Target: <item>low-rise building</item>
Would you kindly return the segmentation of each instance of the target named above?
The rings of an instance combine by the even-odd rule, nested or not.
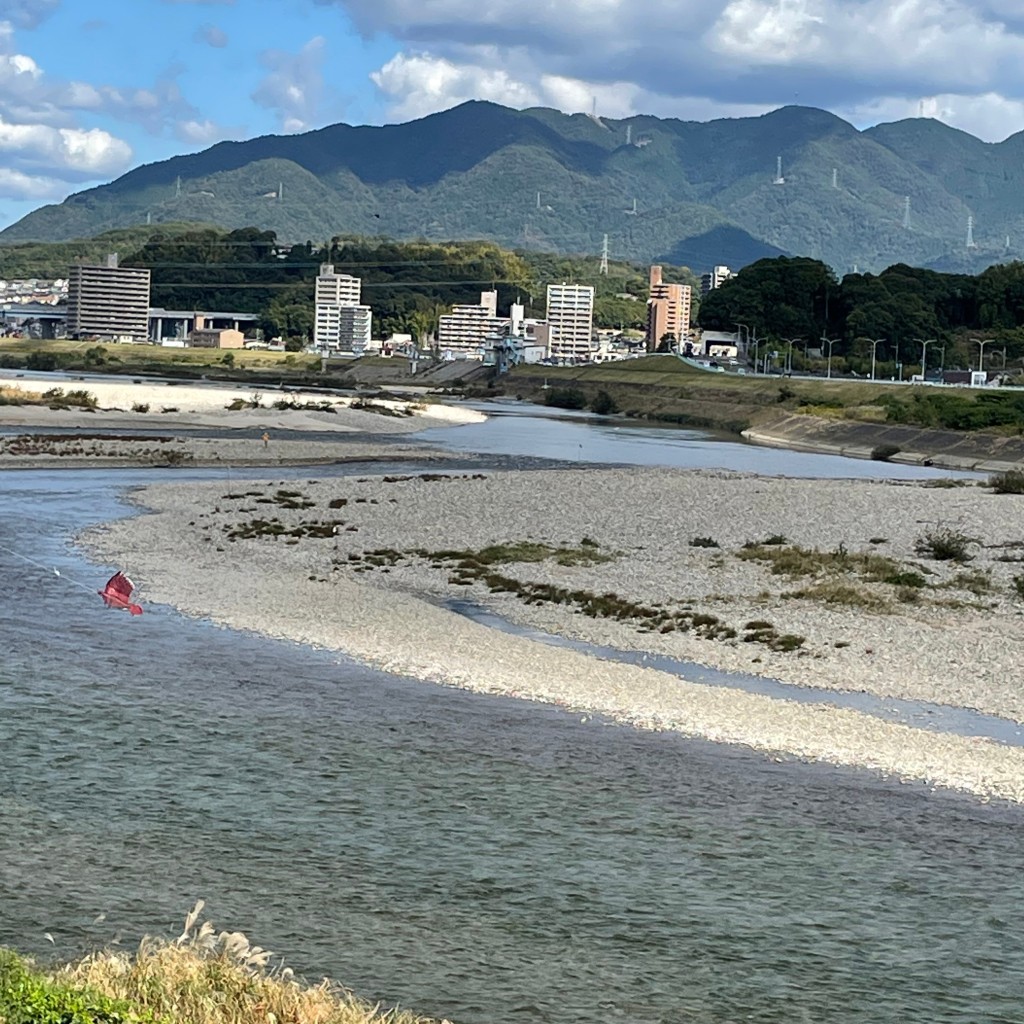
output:
[[[440,316],[437,335],[437,345],[446,358],[484,358],[493,338],[501,336],[506,333],[510,325],[510,318],[498,318],[497,313],[497,291],[482,291],[480,304],[460,304],[453,306],[451,312]]]
[[[197,323],[197,327],[189,334],[189,343],[191,347],[202,348],[233,349],[241,349],[245,347],[245,338],[241,331],[230,328],[207,327]]]

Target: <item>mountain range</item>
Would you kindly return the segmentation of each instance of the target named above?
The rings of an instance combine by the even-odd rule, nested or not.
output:
[[[821,258],[841,275],[855,269],[877,271],[897,262],[968,273],[1024,254],[1024,132],[993,145],[931,119],[911,119],[860,130],[838,117],[816,108],[788,106],[759,117],[695,122],[639,116],[618,120],[541,108],[518,110],[474,100],[409,123],[379,127],[338,124],[307,133],[220,143],[204,151],[138,167],[113,181],[34,211],[0,233],[0,242],[61,241],[139,224],[187,221],[273,230],[283,242],[322,241],[336,235],[382,235],[398,239],[492,239],[507,247],[600,255],[606,237],[612,258],[684,264],[699,272],[721,262],[736,269],[762,257],[784,254]]]

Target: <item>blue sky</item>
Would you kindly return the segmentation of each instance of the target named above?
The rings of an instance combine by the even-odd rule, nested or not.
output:
[[[1024,0],[294,0],[0,0],[0,228],[43,204],[116,177],[136,165],[204,148],[220,140],[308,130],[339,121],[370,124],[415,118],[475,97],[518,106],[545,105],[571,112],[591,109],[617,118],[642,113],[693,119],[755,115],[791,101],[830,109],[859,126],[925,114],[994,142],[1024,128]]]

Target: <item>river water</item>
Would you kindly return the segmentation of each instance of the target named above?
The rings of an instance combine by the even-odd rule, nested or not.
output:
[[[370,670],[329,653],[223,630],[153,606],[138,620],[106,611],[92,593],[109,567],[90,566],[66,541],[84,525],[124,513],[119,488],[166,475],[165,471],[9,472],[0,477],[0,637],[0,941],[43,955],[69,956],[118,936],[129,946],[147,931],[171,936],[196,897],[203,896],[216,925],[241,929],[309,976],[331,975],[366,996],[468,1024],[604,1022],[941,1024],[1024,1021],[1024,812],[875,779],[867,773],[776,761],[742,750],[619,727],[541,706],[445,689]]]

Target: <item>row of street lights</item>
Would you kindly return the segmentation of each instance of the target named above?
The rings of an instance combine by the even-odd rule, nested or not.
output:
[[[752,342],[755,348],[754,365],[755,372],[759,372],[759,348],[761,342],[770,340],[766,337],[756,337],[756,330],[753,335],[749,326],[736,321],[736,327],[745,330],[744,350],[749,352],[749,347]],[[792,355],[793,345],[804,342],[806,360],[807,345],[803,338],[779,338],[788,345],[785,367],[788,373],[792,373]],[[921,379],[926,378],[927,346],[940,343],[938,339],[913,339],[922,346],[921,369]],[[829,339],[823,334],[819,342],[828,346],[827,365],[827,379],[831,378],[832,352],[834,344],[842,339],[837,338]],[[886,338],[871,339],[871,364],[870,379],[875,380],[877,346],[886,343]],[[971,339],[979,348],[979,372],[984,370],[984,347],[997,339]],[[944,368],[946,343],[940,344],[940,370]],[[899,361],[899,344],[897,340],[894,344],[894,358],[898,369],[901,365]],[[1006,348],[1001,351],[1004,370],[1006,361]],[[744,335],[738,329],[737,333],[742,341]],[[765,355],[765,373],[769,355]]]

